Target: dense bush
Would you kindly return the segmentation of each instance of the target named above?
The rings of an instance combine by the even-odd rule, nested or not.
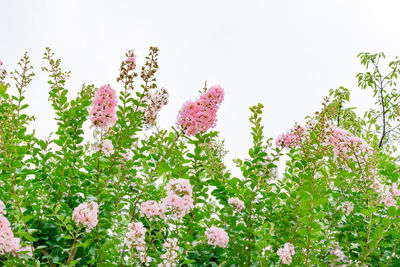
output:
[[[400,192],[397,186],[399,171],[396,143],[399,139],[399,93],[396,87],[400,61],[389,62],[389,74],[382,74],[379,61],[385,58],[384,54],[361,53],[359,57],[366,71],[357,75],[360,88],[372,90],[377,105],[360,118],[349,104],[350,94],[346,88],[331,90],[320,111],[309,117],[305,125],[299,125],[275,139],[265,138],[261,122],[262,104],[251,107],[250,121],[253,144],[246,159],[236,159],[235,163],[242,173],[242,177],[233,177],[224,164],[225,147],[217,132],[209,130],[216,125],[217,112],[224,98],[224,90],[218,85],[202,89],[197,100],[185,102],[178,115],[177,124],[169,130],[161,130],[156,126],[157,114],[168,101],[168,92],[156,84],[158,48],[152,47],[139,74],[142,82],[138,90],[135,53],[130,50],[121,64],[118,81],[122,88],[118,93],[109,85],[83,85],[74,100],[67,98],[68,91],[64,86],[69,74],[61,69],[61,61],[47,48],[44,57],[47,66],[41,69],[49,74],[49,100],[54,110],[57,123],[55,135],[41,140],[27,128],[34,117],[26,113],[25,91],[34,75],[27,54],[19,61],[19,68],[8,75],[4,68],[0,69],[0,230],[0,262],[5,266],[219,266],[262,266],[281,265],[306,266],[400,266],[399,232]],[[84,138],[85,121],[92,126],[93,138],[87,142]],[[279,160],[286,160],[283,174],[278,174],[277,167]]]

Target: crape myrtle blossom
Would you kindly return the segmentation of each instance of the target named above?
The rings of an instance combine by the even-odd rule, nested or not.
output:
[[[192,187],[188,179],[179,179],[173,179],[169,181],[166,187],[167,193],[168,194],[185,195],[192,196]]]
[[[233,208],[238,211],[239,211],[245,208],[244,203],[244,202],[239,199],[240,198],[235,197],[228,199],[228,204]]]
[[[106,139],[105,141],[104,139],[101,145],[101,150],[106,156],[110,156],[113,152],[114,154],[114,148],[113,144],[111,140]]]
[[[179,248],[177,244],[178,242],[177,238],[167,238],[166,242],[164,242],[163,247],[166,251],[160,258],[164,261],[162,263],[158,264],[158,267],[173,267],[177,266],[176,262],[177,260]]]
[[[141,216],[145,216],[151,220],[156,219],[154,220],[158,220],[159,217],[163,217],[162,207],[161,207],[159,203],[153,200],[149,200],[142,203],[140,209],[140,214]]]
[[[114,125],[117,119],[116,113],[117,101],[116,91],[109,86],[111,85],[102,85],[97,91],[93,99],[93,104],[92,108],[90,112],[90,118],[93,126],[102,129],[107,130]]]
[[[211,128],[214,128],[216,125],[217,117],[217,113],[218,109],[224,98],[224,90],[220,85],[216,85],[211,87],[200,96],[200,98],[195,101],[187,101],[179,112],[177,120],[177,126],[181,128],[187,136],[193,136],[200,132],[204,132]]]
[[[162,88],[153,93],[149,91],[145,94],[144,99],[147,105],[146,106],[143,110],[144,116],[144,121],[145,125],[149,128],[156,125],[156,120],[159,112],[162,108],[164,106],[168,104],[168,99],[169,95],[167,90],[164,88]]]
[[[394,197],[396,197],[400,196],[400,189],[399,191],[397,183],[393,183],[392,186],[392,193]]]
[[[98,204],[95,202],[84,202],[79,205],[74,209],[73,213],[72,218],[78,225],[83,225],[81,226],[87,227],[86,231],[89,232],[97,225],[98,221]]]
[[[362,139],[353,135],[351,132],[336,126],[327,123],[326,127],[323,131],[325,138],[324,143],[333,146],[334,160],[341,159],[343,160],[352,159],[365,162],[372,153],[372,148]],[[309,122],[306,127],[297,126],[288,132],[280,135],[276,140],[276,145],[281,147],[292,148],[300,146],[301,142],[309,136],[308,130],[312,130],[315,125],[315,122]]]
[[[155,92],[156,93],[147,92],[144,98],[147,104],[144,110],[144,123],[145,123],[147,127],[151,127],[155,125],[156,125],[156,121],[158,114],[162,107],[168,104],[168,99],[169,95],[167,90],[164,88],[160,88],[162,89]]]
[[[141,216],[145,216],[151,220],[157,220],[164,217],[168,214],[174,215],[180,218],[184,216],[189,213],[192,208],[194,208],[193,200],[191,196],[186,195],[181,197],[173,193],[168,195],[159,202],[152,200],[147,201],[142,203],[140,212]]]
[[[128,226],[128,231],[125,237],[124,243],[129,247],[132,252],[132,256],[133,258],[137,258],[139,259],[141,263],[143,263],[147,266],[149,265],[152,260],[149,256],[147,256],[145,244],[145,237],[146,229],[141,222],[136,222],[138,223],[130,223]]]
[[[283,248],[279,248],[277,252],[278,257],[279,256],[282,263],[283,264],[285,264],[290,265],[292,261],[292,255],[294,255],[295,254],[294,247],[291,243],[285,243]]]
[[[140,212],[141,216],[145,216],[151,220],[155,219],[156,220],[160,217],[164,217],[169,213],[177,217],[182,217],[189,213],[194,206],[192,196],[192,188],[189,181],[185,179],[174,179],[169,181],[166,187],[167,191],[167,196],[159,202],[152,200],[147,201],[142,203]]]
[[[382,193],[382,201],[385,206],[388,207],[394,206],[397,207],[397,203],[396,199],[399,195],[400,197],[400,191],[398,188],[397,183],[393,183],[390,189],[391,190],[388,190],[384,193]]]
[[[170,212],[178,217],[183,217],[194,207],[193,203],[192,194],[192,187],[190,184],[189,180],[185,179],[173,179],[168,182],[166,187],[167,193],[167,197],[163,198],[161,202],[161,206],[163,214]]]
[[[133,157],[133,155],[131,151],[129,150],[128,149],[125,153],[121,153],[121,156],[127,161],[131,160]]]
[[[1,200],[0,202],[0,255],[6,255],[11,253],[11,254],[15,256],[19,256],[21,251],[22,252],[26,252],[26,253],[31,256],[33,255],[32,248],[30,247],[22,247],[20,243],[20,239],[15,237],[12,231],[10,223],[7,219],[3,214],[5,214],[4,208],[5,208],[4,204]]]
[[[362,139],[353,135],[353,134],[348,131],[336,126],[333,126],[328,129],[327,139],[327,143],[333,145],[334,157],[335,159],[339,158],[343,159],[347,159],[349,158],[361,160],[362,158],[365,162],[367,160],[366,156],[369,156],[372,152],[372,148]]]
[[[352,212],[354,208],[354,204],[353,203],[349,201],[346,201],[344,202],[342,207],[344,211],[346,214],[346,216],[349,216],[351,212]]]
[[[134,70],[136,67],[136,56],[134,52],[134,50],[128,50],[127,54],[126,52],[127,58],[125,60],[127,68],[129,69],[127,70]]]
[[[129,230],[125,237],[125,244],[130,247],[131,245],[136,246],[141,245],[145,243],[145,237],[146,229],[141,222],[136,222],[138,223],[130,223],[128,226],[128,230]]]
[[[300,144],[308,135],[307,129],[304,127],[297,126],[288,132],[280,135],[276,140],[276,145],[279,146],[287,148],[293,148],[299,146]]]
[[[187,195],[181,197],[177,195],[172,193],[173,194],[170,194],[166,197],[162,199],[161,203],[162,213],[165,214],[169,212],[173,215],[175,215],[178,217],[182,217],[189,213],[192,208],[194,208],[193,200],[191,196]]]
[[[396,206],[397,202],[396,201],[393,197],[392,194],[388,193],[383,196],[382,201],[386,207]]]
[[[229,239],[228,235],[224,229],[213,226],[212,226],[206,230],[205,234],[207,239],[207,243],[211,245],[218,246],[224,248],[228,245],[229,241]]]
[[[336,256],[336,259],[335,257],[334,261],[339,262],[341,262],[345,260],[345,255],[344,253],[339,246],[340,245],[336,245],[335,248],[334,248],[330,250],[330,254]]]

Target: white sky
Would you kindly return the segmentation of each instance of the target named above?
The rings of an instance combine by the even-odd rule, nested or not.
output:
[[[260,102],[265,105],[264,114],[265,135],[275,137],[319,108],[323,98],[330,88],[336,88],[342,85],[352,90],[352,99],[355,106],[365,108],[371,102],[364,92],[357,88],[355,75],[362,70],[356,55],[363,51],[377,52],[384,51],[390,59],[400,54],[400,1],[335,0],[294,1],[233,1],[202,0],[198,1],[99,1],[10,1],[0,0],[0,58],[8,70],[15,68],[17,60],[28,50],[37,75],[28,90],[27,100],[30,105],[30,112],[38,117],[35,125],[39,136],[44,137],[56,129],[48,97],[47,77],[39,69],[46,63],[41,59],[46,46],[50,46],[63,61],[64,70],[72,70],[72,76],[67,84],[73,97],[83,83],[93,83],[97,86],[109,83],[116,89],[122,88],[115,80],[126,49],[135,49],[140,66],[151,44],[160,48],[158,80],[160,86],[165,86],[170,92],[170,104],[160,112],[159,121],[164,128],[175,123],[177,112],[186,100],[196,98],[206,79],[209,85],[220,84],[227,92],[219,113],[217,129],[226,140],[226,147],[230,152],[229,158],[245,157],[251,144],[248,118],[250,106]]]

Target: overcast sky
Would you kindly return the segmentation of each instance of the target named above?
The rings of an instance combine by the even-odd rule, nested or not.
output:
[[[73,97],[83,83],[93,83],[97,86],[109,83],[114,89],[121,89],[121,85],[116,82],[119,66],[127,49],[135,49],[140,66],[150,45],[159,47],[159,71],[157,75],[159,85],[168,88],[170,95],[170,104],[161,111],[158,122],[165,128],[175,123],[177,112],[186,100],[196,98],[206,79],[209,85],[220,84],[226,91],[225,99],[220,109],[217,129],[226,140],[226,147],[230,152],[229,158],[245,157],[251,142],[248,119],[250,106],[260,102],[265,105],[264,114],[265,135],[274,138],[318,109],[329,89],[344,86],[351,89],[353,104],[364,109],[371,103],[365,92],[357,87],[355,75],[362,70],[356,55],[363,51],[377,52],[384,51],[390,59],[400,54],[400,1],[337,0],[333,1],[316,0],[239,1],[229,0],[173,1],[169,0],[151,1],[36,1],[0,0],[0,59],[9,70],[15,68],[17,60],[28,50],[37,74],[27,92],[31,112],[37,116],[38,135],[44,137],[56,129],[48,97],[47,77],[39,69],[46,63],[41,59],[46,46],[50,46],[63,61],[64,69],[73,71],[67,85]]]

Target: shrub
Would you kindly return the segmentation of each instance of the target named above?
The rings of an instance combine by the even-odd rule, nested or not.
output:
[[[45,139],[38,138],[27,128],[35,116],[26,113],[25,91],[34,76],[27,53],[19,63],[19,69],[8,74],[0,63],[0,200],[0,260],[4,266],[139,266],[269,266],[273,265],[312,266],[396,266],[400,264],[399,255],[400,191],[398,187],[399,171],[396,141],[398,140],[399,93],[396,88],[399,61],[390,62],[388,75],[381,74],[379,59],[384,59],[384,54],[361,53],[359,57],[366,71],[357,75],[360,88],[372,90],[377,104],[360,118],[349,104],[350,91],[342,87],[330,91],[320,110],[308,118],[305,125],[295,125],[293,129],[274,139],[264,137],[261,121],[263,104],[252,106],[250,119],[253,144],[246,159],[236,159],[235,163],[242,173],[242,177],[233,177],[223,162],[226,151],[217,131],[210,130],[216,125],[218,111],[224,99],[224,89],[218,85],[202,89],[197,100],[186,102],[179,112],[176,126],[166,130],[157,128],[157,114],[168,101],[168,90],[158,87],[155,76],[158,68],[158,48],[152,47],[140,72],[141,84],[137,90],[136,56],[133,50],[127,51],[117,79],[122,89],[117,91],[110,85],[84,85],[74,99],[68,99],[65,83],[70,74],[61,69],[61,62],[48,47],[43,55],[47,65],[41,69],[49,74],[49,100],[54,110],[57,123],[55,135]],[[282,176],[277,169],[278,161],[286,160]],[[93,139],[85,141],[84,130],[93,132]],[[86,130],[85,123],[92,125]]]

